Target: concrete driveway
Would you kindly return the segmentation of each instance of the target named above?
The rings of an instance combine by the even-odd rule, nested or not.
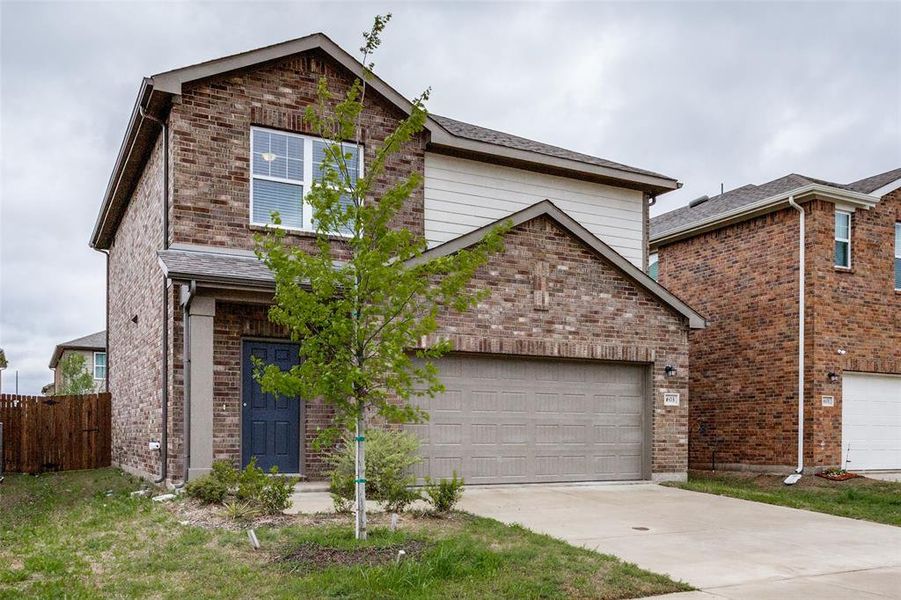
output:
[[[532,530],[619,557],[652,571],[667,574],[704,591],[665,596],[668,600],[697,599],[797,599],[901,598],[901,528],[649,484],[627,485],[558,485],[467,487],[461,509],[508,523],[518,523]]]

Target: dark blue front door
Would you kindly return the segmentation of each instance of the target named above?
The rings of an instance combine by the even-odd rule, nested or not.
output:
[[[265,364],[274,364],[285,370],[298,363],[298,345],[287,343],[244,341],[242,353],[243,368],[242,421],[242,463],[246,466],[254,456],[259,466],[268,472],[275,465],[281,473],[299,473],[300,457],[301,400],[297,398],[278,397],[263,392],[259,384],[253,377],[254,367],[251,357],[256,357]]]

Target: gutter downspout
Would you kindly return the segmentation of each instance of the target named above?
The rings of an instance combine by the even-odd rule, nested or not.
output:
[[[789,205],[798,211],[800,219],[799,229],[799,327],[798,376],[798,463],[796,471],[785,480],[786,485],[792,485],[800,479],[804,466],[804,410],[805,400],[804,396],[805,338],[805,220],[806,213],[803,208],[796,203],[793,195],[788,198]]]
[[[110,321],[109,316],[109,297],[110,265],[110,250],[98,250],[105,255],[105,268],[106,272],[105,295],[105,323],[107,340],[106,345],[106,376],[104,380],[104,392],[109,393],[110,363],[110,346],[109,341],[110,337],[109,326]]]
[[[168,372],[168,348],[169,344],[168,325],[169,300],[168,277],[164,274],[162,278],[163,289],[162,300],[162,325],[161,340],[162,344],[161,359],[161,423],[160,452],[161,456],[160,477],[153,483],[164,483],[168,476],[168,385],[169,381]],[[163,183],[162,206],[162,250],[168,249],[169,225],[168,211],[169,207],[169,151],[168,128],[166,122],[146,112],[144,106],[139,106],[139,111],[142,118],[146,118],[160,125],[163,138]]]

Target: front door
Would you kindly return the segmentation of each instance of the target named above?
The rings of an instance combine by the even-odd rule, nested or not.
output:
[[[284,371],[298,363],[298,348],[296,344],[272,342],[244,341],[242,353],[243,375],[242,398],[242,463],[244,467],[255,457],[257,465],[268,472],[273,465],[282,473],[300,473],[300,463],[301,400],[297,398],[277,397],[262,391],[260,385],[254,378],[254,364],[250,357],[255,357],[265,364],[275,364]]]

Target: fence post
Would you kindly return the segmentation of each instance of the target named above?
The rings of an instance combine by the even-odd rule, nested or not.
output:
[[[3,423],[4,422],[0,421],[0,482],[2,482],[3,471],[5,458],[3,439]]]

